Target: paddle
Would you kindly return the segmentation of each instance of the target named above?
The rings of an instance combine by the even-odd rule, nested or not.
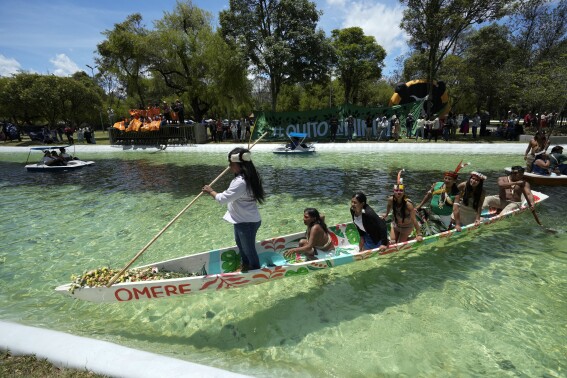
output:
[[[532,204],[529,199],[529,197],[526,192],[525,194],[524,192],[524,196],[533,215],[535,220],[538,224],[539,226],[544,227],[539,218],[535,210],[535,204]],[[533,205],[533,209],[532,207]]]
[[[558,122],[557,119],[556,119],[553,124],[549,131],[546,142],[544,151],[545,150],[546,152],[551,142],[551,137],[553,133],[555,126],[557,123]],[[562,107],[558,114],[558,116],[561,116],[567,104],[567,100],[564,102]]]
[[[109,287],[121,276],[157,239],[160,236],[178,219],[182,214],[194,204],[198,198],[200,198],[203,192],[201,192],[170,221],[151,241],[144,246],[124,268],[112,278],[106,286]],[[215,178],[208,186],[213,186],[220,178],[230,170],[230,167],[227,167],[224,171]],[[257,139],[248,149],[252,149],[262,138],[268,134],[267,131]]]

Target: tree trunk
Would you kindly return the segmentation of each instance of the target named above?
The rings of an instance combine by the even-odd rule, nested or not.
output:
[[[276,79],[273,75],[270,75],[270,80],[271,100],[271,105],[272,111],[276,112],[277,98],[278,94],[278,90],[277,86]]]

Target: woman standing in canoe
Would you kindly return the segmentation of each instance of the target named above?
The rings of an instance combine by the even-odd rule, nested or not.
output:
[[[238,147],[232,150],[228,155],[230,170],[236,175],[225,192],[219,193],[212,189],[208,184],[201,189],[210,195],[221,204],[227,204],[227,211],[223,218],[234,226],[235,239],[242,261],[242,272],[261,268],[259,258],[255,247],[256,235],[261,223],[261,218],[258,209],[257,203],[263,203],[265,195],[261,179],[251,159],[250,150]]]

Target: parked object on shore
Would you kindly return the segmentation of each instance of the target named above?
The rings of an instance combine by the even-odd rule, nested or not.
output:
[[[284,252],[291,248],[297,247],[299,240],[305,236],[304,232],[296,233],[264,240],[256,244],[261,264],[261,269],[239,272],[240,258],[237,246],[228,247],[149,264],[131,269],[110,287],[106,285],[115,272],[106,268],[91,271],[80,277],[75,277],[74,282],[57,287],[55,291],[74,298],[94,302],[135,302],[143,300],[166,298],[241,287],[263,283],[286,277],[297,277],[326,269],[396,252],[404,252],[451,237],[458,237],[509,217],[517,215],[529,209],[525,201],[521,208],[506,214],[498,214],[493,211],[485,211],[482,216],[482,222],[477,227],[473,224],[462,227],[462,231],[450,230],[425,237],[421,243],[413,239],[402,243],[390,244],[386,250],[381,251],[377,249],[362,251],[358,250],[359,234],[354,223],[339,224],[329,228],[332,241],[335,247],[334,251],[318,253],[314,261],[305,261],[305,255],[296,255],[287,261],[283,256]],[[532,190],[536,204],[546,200],[549,196]]]

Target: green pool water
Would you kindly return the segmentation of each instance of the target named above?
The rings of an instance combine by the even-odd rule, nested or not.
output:
[[[61,174],[29,173],[22,168],[28,153],[0,154],[1,229],[3,236],[0,248],[0,319],[81,335],[254,376],[366,377],[371,376],[445,377],[466,376],[565,376],[567,367],[567,283],[566,188],[537,188],[551,197],[537,209],[543,223],[555,232],[539,228],[529,213],[498,223],[469,236],[422,247],[414,252],[389,255],[298,278],[290,278],[247,288],[139,303],[96,304],[74,300],[53,292],[56,286],[70,281],[70,275],[105,266],[122,268],[226,166],[225,153],[187,153],[143,151],[81,154],[82,159],[95,160],[97,165],[78,171]],[[519,163],[516,155],[488,155],[360,153],[325,152],[307,157],[276,156],[268,152],[253,155],[264,182],[268,200],[260,209],[263,221],[257,238],[261,239],[303,230],[302,216],[304,207],[315,207],[325,214],[329,225],[349,221],[349,205],[352,192],[363,189],[375,210],[384,209],[398,170],[404,167],[407,192],[418,203],[430,185],[464,158],[473,164],[462,171],[478,170],[490,176],[485,186],[490,194],[496,194],[495,180],[504,167]],[[204,195],[144,253],[135,266],[234,244],[231,226],[221,219],[226,209]],[[223,191],[231,179],[227,174],[214,187]]]

